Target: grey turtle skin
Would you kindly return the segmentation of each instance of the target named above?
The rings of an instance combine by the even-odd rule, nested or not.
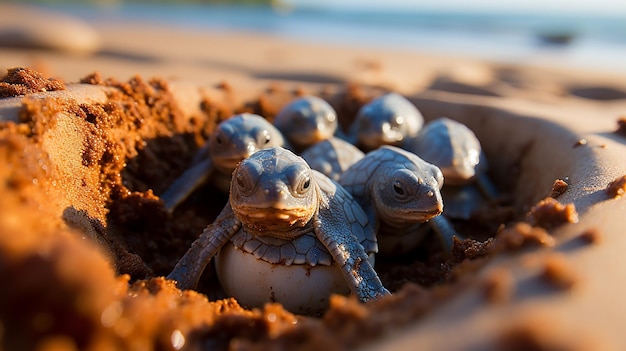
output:
[[[211,258],[217,255],[217,273],[224,290],[245,305],[258,306],[270,301],[278,301],[291,311],[305,311],[320,309],[319,303],[326,304],[330,294],[337,291],[329,288],[326,274],[318,281],[310,281],[317,271],[325,269],[338,274],[344,286],[363,302],[388,294],[368,259],[377,251],[376,237],[372,225],[358,203],[343,188],[320,173],[311,169],[302,158],[281,147],[273,147],[258,151],[240,163],[233,173],[229,202],[214,222],[207,227],[177,264],[167,278],[177,281],[178,288],[185,289],[194,288]],[[276,267],[285,272],[298,272],[304,283],[278,274]],[[245,259],[245,263],[230,269],[218,266],[240,263]],[[237,253],[234,260],[220,257],[233,252]],[[267,279],[274,279],[275,285],[262,287]],[[224,277],[223,272],[232,272]]]
[[[243,114],[235,115],[221,122],[216,128],[205,144],[194,157],[191,167],[175,180],[172,184],[161,196],[166,209],[171,212],[195,190],[205,182],[210,181],[225,194],[229,191],[231,175],[238,163],[260,149],[275,146],[283,146],[285,141],[280,131],[264,118],[254,114],[245,113]]]
[[[321,141],[329,139],[334,135],[338,128],[338,120],[337,115],[333,107],[327,102],[319,97],[311,96],[306,96],[294,100],[282,108],[276,116],[273,122],[276,127],[281,131],[290,144],[295,150],[299,152]]]
[[[461,185],[470,183],[480,173],[484,172],[486,165],[481,158],[482,151],[480,142],[471,129],[461,123],[445,117],[441,117],[426,123],[416,136],[405,143],[404,148],[416,154],[426,161],[437,165],[444,174],[446,185]]]
[[[319,142],[303,151],[301,155],[312,169],[319,171],[333,180],[338,181],[341,175],[350,167],[355,163],[364,157],[364,153],[355,146],[344,140],[337,138],[331,138]]]
[[[314,96],[307,96],[295,100],[284,107],[275,118],[274,123],[288,141],[296,150],[301,151],[301,155],[312,169],[319,171],[335,181],[339,178],[340,174],[353,164],[364,156],[363,152],[347,141],[334,137],[334,135],[338,130],[338,124],[337,115],[333,107],[324,100]]]
[[[445,177],[445,185],[442,190],[442,195],[446,204],[445,216],[449,218],[468,219],[473,211],[477,210],[486,199],[494,199],[497,195],[495,187],[486,175],[487,162],[478,139],[471,129],[459,122],[445,117],[441,117],[427,123],[419,132],[416,137],[409,140],[405,143],[404,148],[416,154],[423,159],[439,167]]]
[[[406,139],[414,137],[418,132],[424,123],[424,119],[421,113],[411,102],[401,95],[394,93],[388,93],[377,98],[362,106],[354,120],[348,131],[348,141],[356,145],[363,150],[368,151],[374,150],[383,145],[401,146]]]
[[[405,253],[416,247],[428,231],[422,224],[428,221],[434,222],[443,211],[443,203],[440,190],[443,185],[443,176],[438,167],[426,162],[414,154],[394,146],[383,146],[369,153],[343,173],[339,182],[357,201],[364,209],[371,221],[375,222],[375,226],[381,254],[396,255]],[[457,234],[443,226],[443,235],[451,236]],[[452,240],[449,236],[443,242],[449,247]]]

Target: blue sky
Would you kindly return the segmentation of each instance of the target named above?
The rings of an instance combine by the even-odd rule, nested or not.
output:
[[[348,7],[356,7],[376,9],[384,8],[393,9],[435,9],[471,11],[522,11],[564,13],[568,12],[581,13],[589,13],[626,14],[626,0],[595,0],[591,1],[571,0],[525,0],[519,1],[491,0],[380,0],[282,0],[288,3],[320,6],[333,8]]]

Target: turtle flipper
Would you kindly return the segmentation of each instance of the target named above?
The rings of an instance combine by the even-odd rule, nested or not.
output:
[[[475,181],[478,188],[487,200],[491,201],[497,199],[499,196],[498,191],[495,185],[488,176],[485,172],[478,174]]]
[[[213,169],[211,161],[207,158],[186,171],[179,177],[172,184],[160,197],[164,202],[166,210],[171,213],[181,203],[195,190],[201,185],[207,181]]]
[[[451,255],[452,250],[454,242],[453,238],[455,237],[461,240],[465,239],[465,237],[457,232],[449,221],[445,216],[440,215],[433,218],[428,222],[431,226],[441,241],[444,251],[447,255]]]
[[[239,231],[241,227],[241,223],[234,214],[230,204],[227,204],[213,223],[207,226],[199,237],[194,241],[189,249],[178,262],[167,278],[176,281],[179,289],[192,289],[196,287],[203,272],[213,256],[215,256],[222,246],[229,241],[231,237]]]
[[[353,293],[363,302],[386,295],[391,294],[383,285],[368,259],[369,257],[363,246],[359,241],[358,237],[373,238],[373,228],[364,212],[351,195],[338,185],[334,184],[336,188],[335,193],[327,193],[330,197],[320,205],[319,213],[314,219],[315,236],[319,239],[333,257],[342,271]]]
[[[191,164],[194,165],[198,164],[207,159],[210,159],[210,143],[207,141],[201,146],[193,157],[192,160]]]

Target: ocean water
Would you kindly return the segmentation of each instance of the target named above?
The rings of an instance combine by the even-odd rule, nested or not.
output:
[[[409,11],[386,10],[370,11],[356,8],[326,9],[292,9],[288,11],[269,7],[246,7],[194,5],[127,4],[108,8],[98,8],[76,5],[66,5],[59,9],[93,21],[138,20],[160,23],[164,25],[215,31],[249,31],[266,33],[291,39],[383,49],[465,55],[502,62],[557,65],[588,68],[626,73],[626,14],[597,15],[575,14],[547,14],[480,12],[426,11],[413,10]],[[566,43],[551,43],[547,38],[565,39]]]

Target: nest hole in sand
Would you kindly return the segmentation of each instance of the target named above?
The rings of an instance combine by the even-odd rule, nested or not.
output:
[[[427,120],[443,116],[459,120],[474,130],[481,141],[490,164],[490,175],[503,194],[502,200],[490,204],[469,221],[454,223],[459,231],[472,239],[456,243],[452,257],[445,258],[435,241],[428,241],[414,252],[395,260],[377,261],[377,271],[394,296],[362,305],[350,298],[334,297],[329,310],[320,319],[294,315],[271,304],[260,310],[245,310],[223,295],[211,268],[207,269],[198,291],[209,296],[183,294],[158,276],[166,275],[201,231],[221,210],[228,198],[206,185],[200,189],[171,216],[164,210],[158,196],[188,165],[193,155],[218,122],[235,113],[254,112],[271,120],[282,105],[303,94],[317,95],[328,100],[336,109],[345,128],[363,104],[382,93],[382,89],[354,85],[290,89],[275,84],[247,99],[237,99],[237,92],[226,84],[217,87],[223,99],[202,95],[196,102],[196,113],[186,114],[164,80],[156,79],[146,81],[138,76],[124,83],[91,75],[82,82],[102,86],[107,92],[106,101],[86,103],[36,98],[24,100],[18,123],[3,123],[3,141],[12,140],[12,148],[28,150],[39,157],[16,160],[24,168],[37,166],[23,175],[28,184],[9,185],[9,190],[23,197],[28,191],[34,194],[28,206],[41,207],[53,195],[58,197],[41,216],[50,215],[50,223],[58,221],[97,242],[104,250],[118,276],[108,277],[107,269],[93,273],[100,289],[110,283],[116,292],[108,295],[109,305],[93,305],[92,312],[80,316],[89,326],[89,333],[80,328],[34,328],[28,318],[42,315],[36,306],[14,327],[21,332],[8,345],[23,346],[43,342],[60,333],[67,336],[80,347],[102,341],[111,332],[116,343],[131,345],[138,340],[175,349],[174,335],[186,335],[186,344],[225,347],[235,338],[249,347],[299,345],[303,343],[334,349],[354,347],[384,336],[386,331],[409,324],[454,294],[475,271],[498,252],[520,247],[526,242],[547,243],[541,237],[547,233],[512,224],[524,219],[533,204],[550,195],[554,181],[564,175],[581,176],[563,151],[573,147],[559,126],[531,116],[523,116],[489,107],[414,96],[413,101]],[[96,299],[102,291],[84,291],[66,282],[83,278],[54,275],[57,285]],[[52,309],[51,316],[73,319],[80,311],[74,306],[64,310]],[[120,334],[121,316],[145,327]],[[45,311],[58,303],[51,299],[42,302]],[[575,196],[566,191],[561,197],[568,202],[575,201]],[[17,289],[4,301],[14,301],[21,291]],[[81,257],[72,263],[79,266],[91,258]],[[120,280],[135,282],[126,288],[120,288]],[[171,300],[169,304],[157,305],[158,298]],[[491,239],[505,232],[503,240]],[[120,308],[111,312],[111,303]],[[20,268],[9,264],[9,271]],[[110,312],[117,318],[106,319]]]

